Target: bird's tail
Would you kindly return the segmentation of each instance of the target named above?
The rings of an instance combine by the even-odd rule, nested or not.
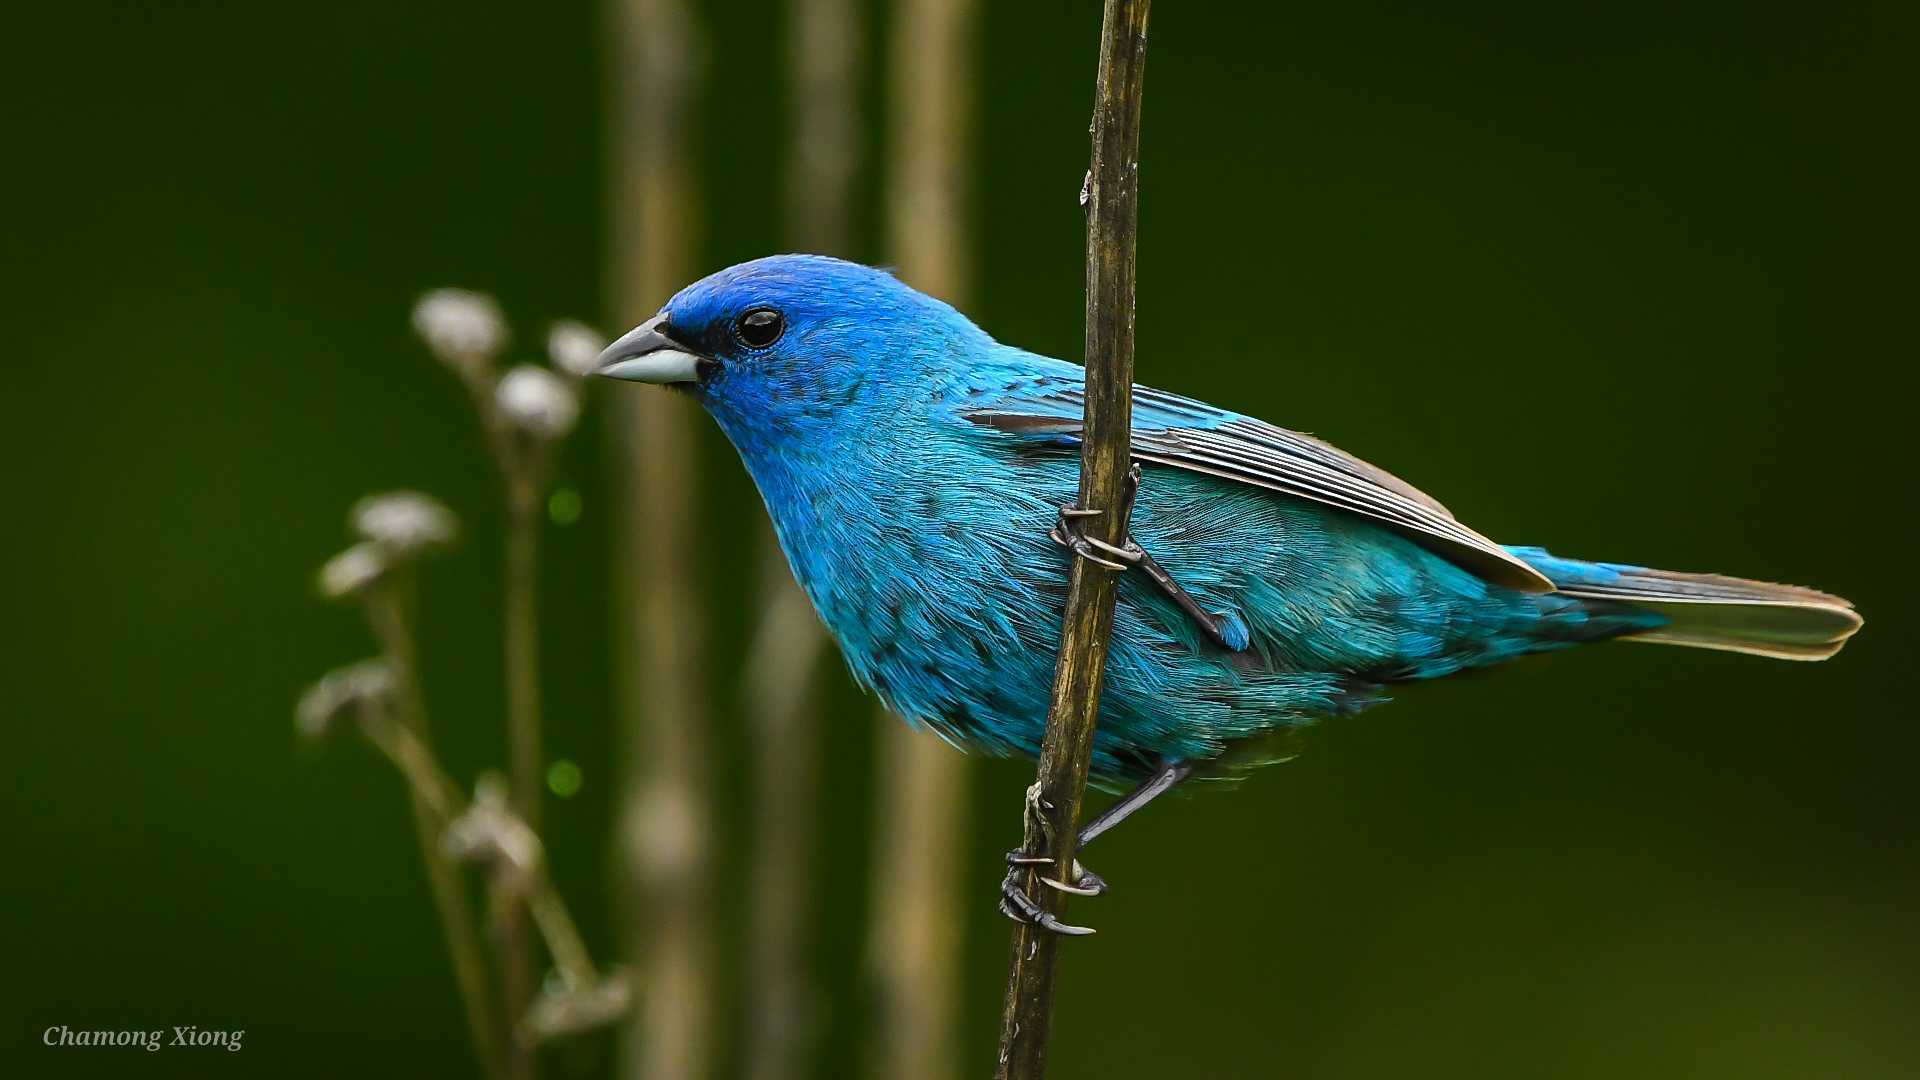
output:
[[[1559,593],[1581,599],[1653,612],[1666,620],[1661,625],[1627,634],[1623,639],[1738,652],[1790,660],[1823,660],[1837,653],[1864,622],[1848,600],[1811,589],[1709,574],[1680,572],[1558,558],[1539,548],[1515,547],[1507,549],[1553,581]]]

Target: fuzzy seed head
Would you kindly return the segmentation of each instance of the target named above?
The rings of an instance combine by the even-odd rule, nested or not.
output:
[[[458,520],[442,503],[430,496],[412,491],[394,491],[365,497],[355,504],[350,515],[351,527],[361,538],[380,547],[391,557],[408,557],[442,549],[452,544],[458,534]]]
[[[548,353],[554,368],[577,378],[584,378],[593,373],[598,356],[607,344],[605,336],[578,321],[561,320],[551,326],[548,338]]]
[[[507,325],[494,300],[487,295],[458,289],[444,288],[425,293],[415,305],[412,320],[415,330],[439,360],[453,368],[465,370],[483,369],[505,346],[508,336]]]
[[[393,685],[391,672],[383,660],[369,659],[330,672],[306,691],[296,707],[296,729],[302,736],[317,740],[328,736],[344,722],[351,721],[366,710],[384,710],[392,699]]]
[[[372,542],[360,542],[335,556],[322,566],[318,576],[318,584],[321,594],[329,599],[340,600],[358,597],[382,579],[391,564],[389,554],[379,545]]]
[[[571,431],[578,418],[579,406],[574,390],[561,379],[547,369],[522,364],[510,370],[500,381],[496,394],[496,402],[501,414],[514,429],[544,441],[556,440]]]
[[[489,865],[513,879],[524,881],[537,867],[542,856],[540,839],[510,808],[505,782],[496,774],[482,775],[476,786],[474,798],[465,811],[449,823],[441,839],[442,849],[454,858]]]

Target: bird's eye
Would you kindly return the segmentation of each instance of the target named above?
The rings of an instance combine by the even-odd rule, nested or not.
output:
[[[736,320],[735,333],[741,342],[750,348],[759,349],[766,348],[778,340],[784,330],[784,317],[777,311],[766,308],[757,308],[742,315]]]

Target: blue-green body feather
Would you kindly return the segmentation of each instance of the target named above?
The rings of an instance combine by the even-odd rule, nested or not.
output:
[[[1080,367],[999,344],[954,310],[877,271],[816,257],[784,256],[734,267],[687,288],[662,310],[676,339],[714,359],[689,390],[720,423],[760,489],[793,570],[859,679],[902,715],[962,746],[997,754],[1037,754],[1058,644],[1069,554],[1047,537],[1059,507],[1075,496]],[[1517,586],[1485,571],[1485,559],[1506,559],[1557,584],[1612,570],[1517,547],[1464,559],[1465,546],[1436,536],[1452,519],[1424,531],[1147,456],[1132,535],[1208,609],[1226,614],[1234,650],[1219,647],[1137,573],[1122,578],[1095,747],[1094,776],[1107,784],[1142,775],[1159,758],[1214,761],[1275,732],[1378,703],[1390,684],[1451,674],[1573,644],[1657,629],[1670,618],[1656,608]],[[1140,390],[1135,431],[1163,428],[1189,434],[1258,423],[1196,402]],[[754,305],[782,311],[786,331],[770,348],[748,349],[728,328]],[[1419,515],[1424,496],[1346,459],[1327,486],[1370,483]]]

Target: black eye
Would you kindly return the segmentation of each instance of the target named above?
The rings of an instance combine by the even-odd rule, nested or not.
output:
[[[745,313],[736,320],[735,332],[740,341],[750,348],[759,349],[768,347],[778,340],[784,330],[784,317],[777,311],[766,308],[758,308]]]

